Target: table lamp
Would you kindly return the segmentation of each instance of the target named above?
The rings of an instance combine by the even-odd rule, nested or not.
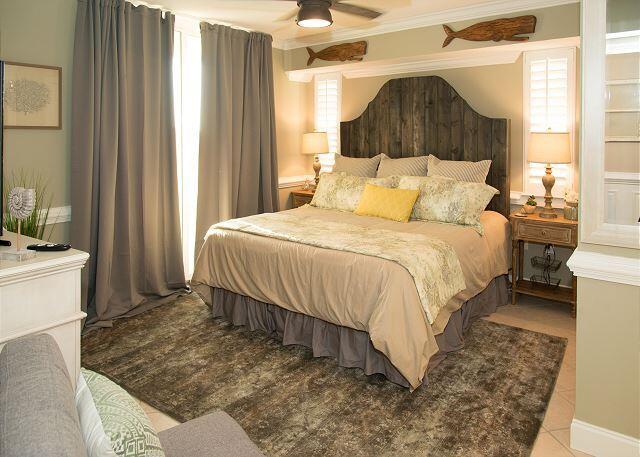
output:
[[[551,164],[571,163],[570,142],[569,133],[565,132],[548,132],[531,132],[530,137],[528,155],[528,162],[542,163],[546,163],[546,173],[542,178],[542,182],[545,189],[545,205],[539,215],[544,218],[556,218],[557,215],[552,208],[552,189],[555,183],[555,178],[552,174]]]
[[[313,167],[315,174],[315,184],[317,187],[319,180],[319,173],[321,169],[321,165],[319,159],[319,154],[329,153],[327,132],[311,132],[303,134],[302,149],[302,154],[315,156]]]

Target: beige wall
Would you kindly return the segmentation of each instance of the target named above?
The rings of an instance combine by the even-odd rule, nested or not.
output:
[[[582,421],[635,438],[640,438],[640,287],[595,280],[579,278],[578,283],[576,398],[575,418]]]
[[[0,4],[0,59],[19,62],[58,66],[62,67],[63,81],[62,111],[63,109],[62,130],[5,130],[4,176],[8,177],[13,172],[23,170],[39,174],[48,181],[48,187],[53,197],[53,207],[70,205],[69,182],[70,158],[69,146],[70,140],[70,99],[76,0],[2,0]],[[68,224],[61,224],[54,229],[53,241],[68,241]]]
[[[284,70],[284,52],[279,49],[273,49],[276,131],[278,155],[278,168],[279,176],[299,176],[313,173],[312,167],[313,157],[300,154],[303,133],[313,128],[313,110],[308,107],[312,106],[313,94],[309,89],[307,84],[289,81]]]
[[[368,42],[368,53],[364,60],[369,61],[427,54],[437,52],[447,52],[467,49],[505,45],[512,43],[504,41],[497,43],[492,41],[482,42],[475,42],[456,39],[448,46],[443,49],[442,44],[446,36],[441,25],[435,25],[362,38]],[[539,41],[557,38],[579,36],[579,5],[576,3],[560,6],[510,14],[505,16],[512,17],[527,14],[534,14],[538,20],[535,34],[531,35],[531,41]],[[306,68],[308,54],[305,48],[299,48],[287,52],[286,65],[287,70]],[[490,20],[498,17],[485,18],[447,24],[455,30],[460,30],[482,20]],[[316,60],[310,67],[334,65],[341,62],[329,62]],[[312,46],[316,51],[325,48],[323,45]]]

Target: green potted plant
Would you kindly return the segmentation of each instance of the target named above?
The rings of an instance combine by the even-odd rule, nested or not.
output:
[[[48,219],[52,201],[52,195],[48,194],[47,183],[41,176],[33,173],[26,174],[24,170],[11,173],[10,178],[4,181],[3,198],[5,211],[3,220],[5,229],[15,233],[17,230],[18,221],[8,212],[6,203],[9,192],[16,187],[22,187],[28,189],[35,189],[35,205],[34,209],[28,217],[21,222],[21,234],[25,236],[42,240],[49,240],[55,224],[50,224],[46,234],[45,232],[47,219]]]
[[[527,214],[532,214],[536,211],[537,203],[534,195],[530,195],[525,204],[523,207],[524,212]]]

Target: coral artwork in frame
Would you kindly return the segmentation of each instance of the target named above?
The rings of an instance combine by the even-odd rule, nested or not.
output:
[[[4,89],[3,112],[4,129],[62,129],[61,123],[62,69],[58,67],[10,62],[5,62],[4,71]]]

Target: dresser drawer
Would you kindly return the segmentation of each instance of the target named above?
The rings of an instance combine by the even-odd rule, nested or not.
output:
[[[558,243],[572,245],[574,241],[572,239],[574,230],[570,227],[551,227],[544,225],[531,224],[531,223],[526,224],[520,223],[518,226],[516,234],[518,238],[528,240],[545,242],[546,243]]]

